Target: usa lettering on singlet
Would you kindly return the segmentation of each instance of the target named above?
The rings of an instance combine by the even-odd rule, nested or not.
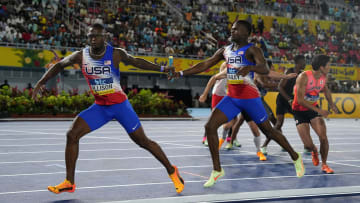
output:
[[[248,48],[254,45],[250,43],[250,44],[233,51],[233,44],[230,45],[226,47],[225,46],[224,55],[227,65],[227,72],[228,92],[228,96],[235,98],[242,99],[251,99],[261,97],[257,87],[254,82],[254,72],[250,72],[248,75],[244,76],[238,75],[236,74],[240,68],[251,65],[256,65],[246,59],[245,54]]]
[[[84,48],[82,52],[82,72],[87,81],[90,89],[95,98],[95,103],[101,105],[110,105],[114,104],[121,103],[127,99],[126,95],[123,91],[120,85],[120,71],[114,66],[113,59],[113,47],[107,44],[105,54],[102,59],[96,60],[92,58],[89,53],[89,47]]]
[[[307,76],[308,80],[306,85],[305,90],[304,100],[310,103],[312,104],[310,105],[316,106],[319,99],[319,95],[322,90],[324,89],[326,82],[326,76],[322,75],[319,79],[315,79],[315,78],[312,71],[309,70],[304,72]],[[305,111],[309,110],[309,109],[305,107],[298,104],[298,101],[297,88],[295,84],[294,89],[294,101],[292,107],[294,110],[301,111]]]

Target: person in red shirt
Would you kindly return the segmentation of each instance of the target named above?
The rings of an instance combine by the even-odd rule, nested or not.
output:
[[[312,61],[312,66],[313,70],[306,71],[300,74],[296,81],[294,88],[294,99],[292,106],[298,132],[304,144],[305,148],[312,150],[312,161],[315,166],[319,165],[318,151],[316,146],[314,144],[310,135],[310,125],[319,137],[320,143],[320,151],[322,162],[322,166],[321,170],[326,173],[335,173],[326,163],[329,149],[329,145],[326,133],[326,125],[323,117],[327,117],[331,112],[322,109],[318,106],[319,94],[322,90],[323,91],[331,109],[335,114],[339,112],[335,104],[333,103],[331,93],[327,85],[327,74],[329,73],[330,65],[330,57],[323,55],[316,55]]]

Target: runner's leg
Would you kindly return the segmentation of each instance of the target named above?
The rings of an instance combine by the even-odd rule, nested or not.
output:
[[[327,139],[326,130],[326,125],[324,119],[321,117],[316,117],[310,121],[311,126],[318,136],[320,141],[320,152],[322,160],[322,164],[326,164],[329,148],[328,137]]]
[[[91,130],[90,128],[83,118],[79,117],[76,117],[70,129],[67,133],[67,139],[65,152],[66,172],[66,179],[70,181],[72,183],[74,183],[75,170],[77,158],[78,158],[79,150],[79,139],[88,133],[92,131]]]

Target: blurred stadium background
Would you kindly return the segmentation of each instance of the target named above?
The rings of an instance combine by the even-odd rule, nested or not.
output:
[[[309,63],[313,56],[321,53],[331,56],[332,64],[329,88],[334,94],[334,100],[342,113],[334,117],[360,118],[360,67],[360,23],[359,0],[353,0],[192,0],[154,0],[150,1],[134,0],[120,0],[116,1],[104,0],[0,0],[0,82],[2,89],[0,96],[1,117],[7,117],[13,114],[39,113],[28,96],[36,82],[54,62],[87,45],[86,34],[88,26],[94,23],[103,23],[109,33],[108,43],[125,49],[134,56],[141,57],[158,64],[167,65],[169,55],[175,56],[174,63],[178,70],[184,70],[210,56],[219,48],[228,44],[229,30],[234,19],[245,19],[253,24],[252,42],[263,49],[265,57],[272,60],[276,71],[283,72],[288,68],[293,66],[293,57],[298,54],[303,54]],[[211,75],[217,73],[218,65],[196,76],[182,78],[174,82],[169,82],[163,74],[142,70],[122,64],[120,68],[121,74],[121,84],[126,93],[137,94],[143,89],[150,89],[152,93],[147,92],[143,95],[161,93],[163,99],[169,99],[175,101],[170,109],[180,116],[185,112],[176,110],[189,107],[209,107],[210,99],[207,104],[199,104],[197,100]],[[92,102],[87,85],[78,66],[74,66],[67,69],[47,84],[49,98],[42,103],[54,114],[61,112],[58,108],[68,105],[69,109],[78,107],[77,112]],[[275,89],[266,99],[274,107],[276,93]],[[72,106],[68,103],[84,102],[85,105]],[[165,114],[154,110],[149,114]],[[325,100],[322,100],[322,107],[327,108]],[[77,100],[72,96],[83,95]]]

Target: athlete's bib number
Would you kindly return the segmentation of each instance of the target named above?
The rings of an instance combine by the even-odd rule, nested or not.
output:
[[[318,101],[319,97],[319,95],[314,95],[306,94],[304,98],[304,100],[310,102],[312,104],[316,103]]]
[[[90,84],[93,91],[95,93],[99,95],[103,95],[110,94],[115,92],[115,90],[113,87],[113,78],[100,78],[98,79],[94,79],[90,80]]]
[[[240,75],[232,74],[227,74],[228,85],[229,84],[243,84],[245,79],[246,78]]]

